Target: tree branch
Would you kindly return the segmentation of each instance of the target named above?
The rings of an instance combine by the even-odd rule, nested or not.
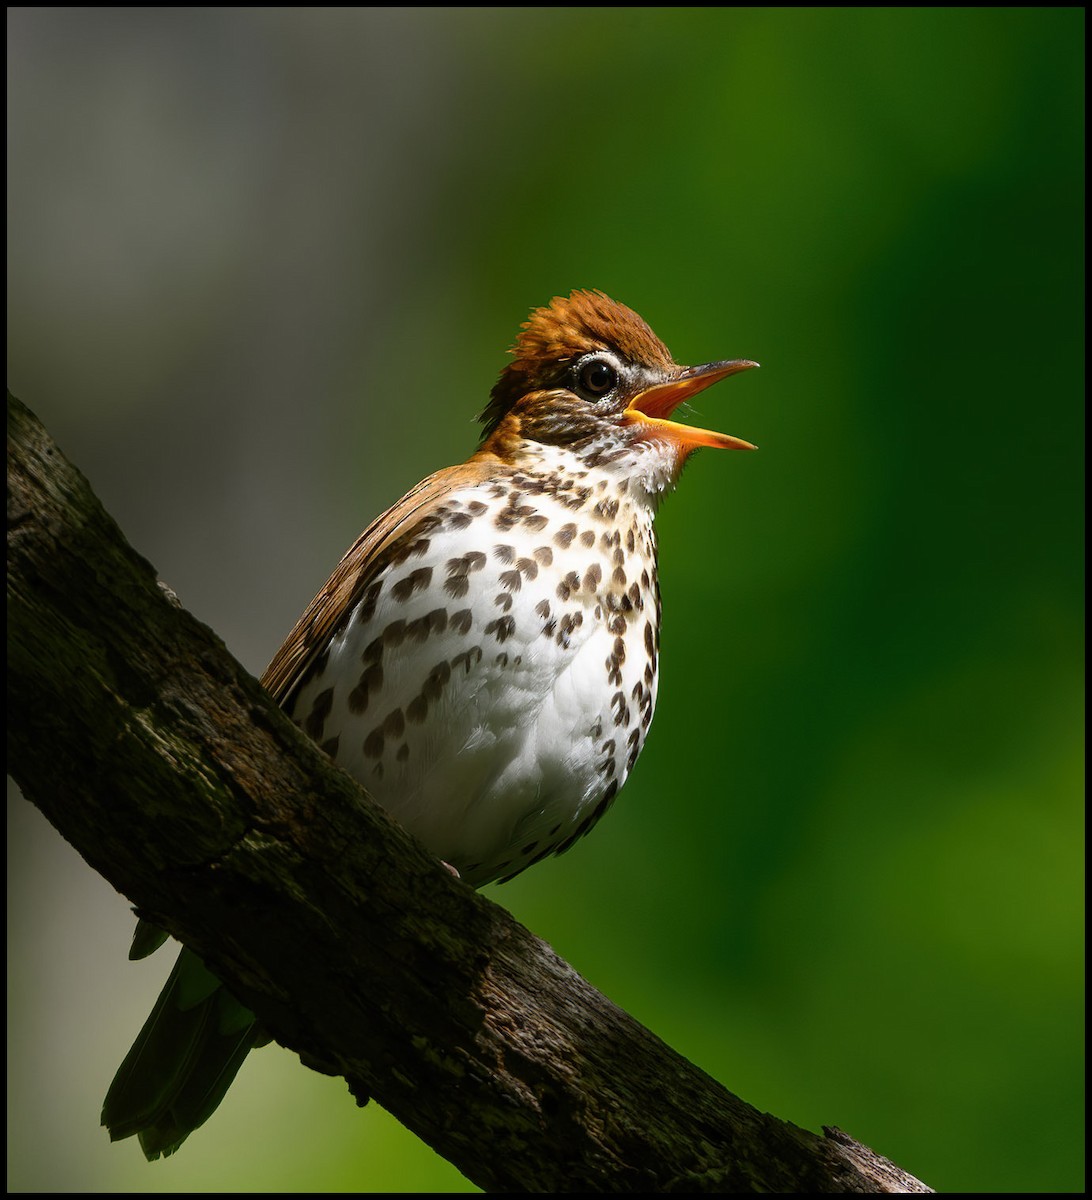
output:
[[[9,764],[24,793],[97,870],[135,903],[137,911],[194,948],[278,1039],[315,1068],[344,1076],[356,1097],[372,1096],[483,1189],[514,1191],[717,1192],[923,1192],[931,1190],[835,1130],[821,1137],[754,1110],[680,1056],[597,992],[509,914],[450,876],[293,726],[209,630],[173,601],[33,415],[8,394]]]

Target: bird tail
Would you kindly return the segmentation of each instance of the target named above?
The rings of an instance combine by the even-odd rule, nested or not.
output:
[[[233,998],[191,950],[183,948],[168,980],[144,1026],[116,1074],[104,1102],[102,1120],[113,1142],[136,1134],[148,1161],[170,1154],[216,1110],[250,1049],[270,1041],[251,1012]],[[166,938],[141,921],[129,957],[138,959],[152,952]]]

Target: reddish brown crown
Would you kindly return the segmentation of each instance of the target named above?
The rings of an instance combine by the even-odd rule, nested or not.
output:
[[[555,297],[549,305],[533,310],[510,351],[514,358],[505,368],[492,390],[490,402],[481,415],[484,440],[519,399],[531,392],[556,386],[566,366],[581,356],[594,350],[609,349],[631,362],[666,369],[674,367],[671,354],[645,321],[635,312],[596,290],[576,290],[567,297]]]

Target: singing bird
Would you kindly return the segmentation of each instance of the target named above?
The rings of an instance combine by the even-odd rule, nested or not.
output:
[[[681,367],[641,317],[600,292],[580,290],[531,312],[483,412],[481,445],[466,461],[426,477],[363,532],[302,616],[262,677],[263,684],[291,718],[470,887],[511,878],[545,856],[562,853],[597,822],[614,800],[641,752],[656,703],[661,614],[654,515],[663,496],[674,487],[689,455],[698,448],[755,449],[742,439],[673,422],[673,410],[712,384],[758,364],[742,359]],[[114,1140],[136,1134],[149,1160],[171,1153],[214,1112],[249,1050],[269,1040],[252,1014],[230,996],[194,953],[183,948],[162,995],[108,1090],[102,1118]],[[129,957],[145,957],[167,937],[141,922]]]

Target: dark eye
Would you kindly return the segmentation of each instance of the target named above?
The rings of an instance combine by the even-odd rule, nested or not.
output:
[[[577,379],[578,387],[582,394],[591,399],[601,398],[613,390],[619,380],[616,369],[609,361],[602,359],[591,359],[580,366]]]

